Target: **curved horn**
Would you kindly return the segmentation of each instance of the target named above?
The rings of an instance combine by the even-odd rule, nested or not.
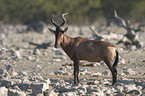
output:
[[[58,27],[58,25],[54,22],[53,17],[54,19],[54,14],[53,14],[51,19],[51,23],[56,27]]]
[[[59,25],[62,26],[66,23],[66,20],[64,16],[70,13],[65,13],[61,15],[62,19],[63,19],[63,23]]]

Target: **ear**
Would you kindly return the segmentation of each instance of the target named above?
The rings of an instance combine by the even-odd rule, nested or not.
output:
[[[68,29],[68,27],[67,27],[61,32],[65,33]]]
[[[55,33],[55,31],[49,28],[48,28],[50,32]]]

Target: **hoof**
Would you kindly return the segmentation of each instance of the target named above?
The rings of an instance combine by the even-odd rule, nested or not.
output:
[[[113,82],[112,85],[114,85],[118,82]]]

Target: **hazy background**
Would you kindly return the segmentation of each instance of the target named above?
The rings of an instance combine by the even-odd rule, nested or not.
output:
[[[43,21],[48,24],[50,24],[50,19],[52,14],[54,14],[56,19],[56,22],[59,22],[61,19],[59,17],[62,13],[67,12],[70,14],[67,17],[66,15],[67,20],[67,24],[80,25],[82,24],[85,25],[95,24],[97,22],[106,24],[105,23],[111,20],[113,15],[113,11],[115,10],[117,11],[119,16],[124,18],[126,20],[131,20],[131,22],[145,23],[145,0],[0,0],[0,21],[4,22],[2,23],[21,24],[26,24],[33,21]]]

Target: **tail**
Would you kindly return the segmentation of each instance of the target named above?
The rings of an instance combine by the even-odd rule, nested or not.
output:
[[[116,68],[119,61],[119,54],[117,50],[116,49],[116,54],[115,63],[114,61],[113,67]]]

